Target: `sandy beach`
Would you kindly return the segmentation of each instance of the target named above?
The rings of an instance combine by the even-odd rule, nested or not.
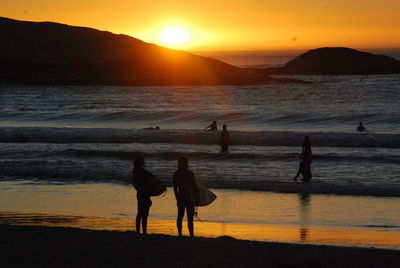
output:
[[[102,267],[125,267],[129,266],[156,267],[276,267],[400,267],[400,256],[399,251],[391,250],[344,247],[258,242],[235,239],[230,237],[206,238],[193,238],[162,235],[140,235],[130,231],[125,232],[111,231],[97,231],[69,228],[55,227],[21,226],[0,225],[0,229],[2,260],[6,267]]]

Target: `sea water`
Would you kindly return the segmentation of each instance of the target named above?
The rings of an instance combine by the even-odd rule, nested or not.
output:
[[[184,154],[189,158],[190,166],[198,179],[208,186],[216,188],[244,189],[289,192],[307,191],[314,193],[384,196],[400,197],[400,100],[400,75],[378,75],[374,76],[328,76],[304,77],[313,82],[309,84],[278,84],[239,86],[165,87],[76,86],[32,87],[10,86],[1,86],[0,91],[2,102],[0,109],[0,175],[1,179],[31,178],[41,180],[94,181],[112,181],[116,183],[130,184],[133,156],[140,152],[145,155],[148,169],[169,185],[179,157]],[[289,183],[297,171],[302,142],[306,134],[310,137],[313,154],[312,172],[313,176],[312,183],[307,186]],[[222,124],[227,124],[232,138],[232,144],[228,153],[221,154],[218,142],[220,132],[208,132],[201,130],[215,119],[221,130]],[[368,132],[359,134],[355,130],[359,121],[363,121]],[[143,130],[143,128],[159,126],[161,130]]]
[[[52,184],[73,185],[77,183],[100,183],[130,187],[131,180],[132,160],[137,153],[142,153],[146,159],[146,167],[169,186],[179,156],[186,155],[189,159],[189,165],[200,182],[215,189],[251,190],[264,193],[321,194],[343,196],[398,199],[400,195],[400,75],[354,76],[297,76],[310,83],[300,84],[285,84],[275,83],[263,85],[233,86],[184,86],[142,87],[104,86],[28,86],[0,85],[0,180],[5,183],[16,181],[38,182],[42,185]],[[310,137],[313,154],[312,170],[313,176],[311,183],[305,184],[291,182],[297,171],[302,142],[306,134]],[[232,138],[232,144],[228,153],[220,153],[218,141],[222,124],[227,124]],[[206,132],[202,129],[214,120],[218,122],[219,132]],[[367,133],[355,133],[359,121],[364,122]],[[144,128],[159,126],[162,130],[144,130]]]

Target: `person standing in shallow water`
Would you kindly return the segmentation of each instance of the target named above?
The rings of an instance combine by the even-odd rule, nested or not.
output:
[[[177,171],[173,174],[173,182],[174,192],[177,202],[178,214],[176,223],[179,236],[182,236],[182,222],[186,209],[187,217],[188,227],[191,238],[194,236],[194,227],[193,220],[195,212],[195,205],[194,205],[199,198],[199,194],[197,186],[195,179],[194,173],[188,169],[188,160],[185,156],[178,159],[178,167]]]
[[[148,171],[144,169],[145,163],[144,157],[141,155],[137,155],[134,160],[134,166],[133,170],[132,183],[137,192],[137,205],[136,228],[136,232],[140,234],[140,226],[142,225],[143,234],[147,234],[147,220],[149,213],[150,208],[152,204],[149,193],[147,192],[150,182],[150,180],[154,179],[154,175]]]
[[[356,129],[357,132],[366,132],[367,131],[365,127],[363,125],[361,121],[360,120],[358,127]]]
[[[300,155],[300,159],[299,168],[297,173],[293,180],[296,181],[299,175],[302,174],[303,178],[302,179],[303,182],[308,182],[311,180],[312,176],[311,170],[312,154],[311,145],[310,141],[309,136],[305,136],[304,140],[302,144],[302,151]]]
[[[222,132],[220,136],[219,144],[221,147],[221,152],[227,152],[230,144],[230,135],[227,129],[227,125],[225,124],[224,123]]]
[[[210,125],[203,129],[206,131],[216,131],[218,130],[217,126],[217,122],[215,121],[213,121]]]

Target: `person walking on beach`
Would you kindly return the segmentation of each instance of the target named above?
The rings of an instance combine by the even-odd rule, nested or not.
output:
[[[199,199],[199,194],[197,185],[195,179],[194,173],[188,169],[188,160],[185,156],[178,159],[178,167],[177,171],[173,174],[173,181],[174,193],[176,198],[178,211],[177,220],[176,224],[179,236],[182,236],[182,222],[186,209],[187,217],[187,221],[189,232],[191,237],[194,237],[194,227],[193,220],[195,212],[195,204]]]
[[[303,178],[302,179],[303,182],[308,182],[311,180],[312,176],[311,170],[312,154],[311,145],[310,141],[309,136],[305,136],[304,140],[302,144],[302,151],[300,155],[300,159],[299,168],[297,173],[293,180],[296,181],[299,175],[302,174]]]
[[[140,234],[140,227],[142,224],[142,230],[144,234],[147,234],[147,220],[152,202],[150,196],[148,192],[150,180],[153,180],[155,176],[151,173],[145,169],[144,170],[145,162],[143,155],[137,155],[134,160],[134,166],[133,170],[132,183],[137,192],[137,205],[136,228],[136,232]]]
[[[215,131],[219,130],[217,128],[217,122],[215,121],[213,121],[210,125],[203,129],[206,131]]]
[[[360,120],[358,127],[356,129],[357,132],[367,132],[366,128],[364,127],[361,121]]]
[[[230,135],[227,129],[227,125],[225,124],[224,123],[222,132],[220,136],[219,144],[221,147],[221,152],[227,152],[230,144]]]

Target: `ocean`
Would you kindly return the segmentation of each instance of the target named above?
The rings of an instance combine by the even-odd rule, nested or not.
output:
[[[14,188],[17,193],[19,188],[12,183],[23,185],[28,192],[30,185],[94,185],[100,183],[112,186],[131,187],[132,160],[136,154],[141,153],[145,156],[147,169],[171,187],[172,175],[176,169],[178,156],[188,156],[190,168],[202,184],[214,189],[231,189],[238,192],[250,190],[262,194],[308,194],[319,196],[324,195],[337,197],[368,198],[390,200],[390,204],[400,204],[400,75],[352,76],[295,76],[311,83],[301,84],[285,84],[275,83],[263,85],[235,86],[179,86],[145,87],[103,86],[34,86],[0,85],[0,182],[3,192]],[[292,179],[297,172],[302,141],[307,134],[310,138],[313,154],[312,170],[313,176],[311,183],[293,183]],[[228,153],[221,153],[218,144],[219,135],[223,124],[227,125],[233,141]],[[386,213],[384,219],[373,220],[371,226],[389,226],[390,231],[400,232],[399,218]],[[230,60],[238,66],[263,65],[245,55],[236,56]],[[275,55],[270,65],[282,64],[293,55]],[[218,132],[203,131],[214,119],[218,124]],[[360,120],[368,131],[359,134],[355,130]],[[157,125],[161,130],[144,130]],[[30,212],[21,206],[18,211]],[[7,207],[6,211],[13,211],[13,207]],[[14,196],[8,192],[7,198]],[[346,221],[343,226],[350,227]],[[264,222],[258,219],[257,224]],[[231,222],[241,222],[236,219]]]

